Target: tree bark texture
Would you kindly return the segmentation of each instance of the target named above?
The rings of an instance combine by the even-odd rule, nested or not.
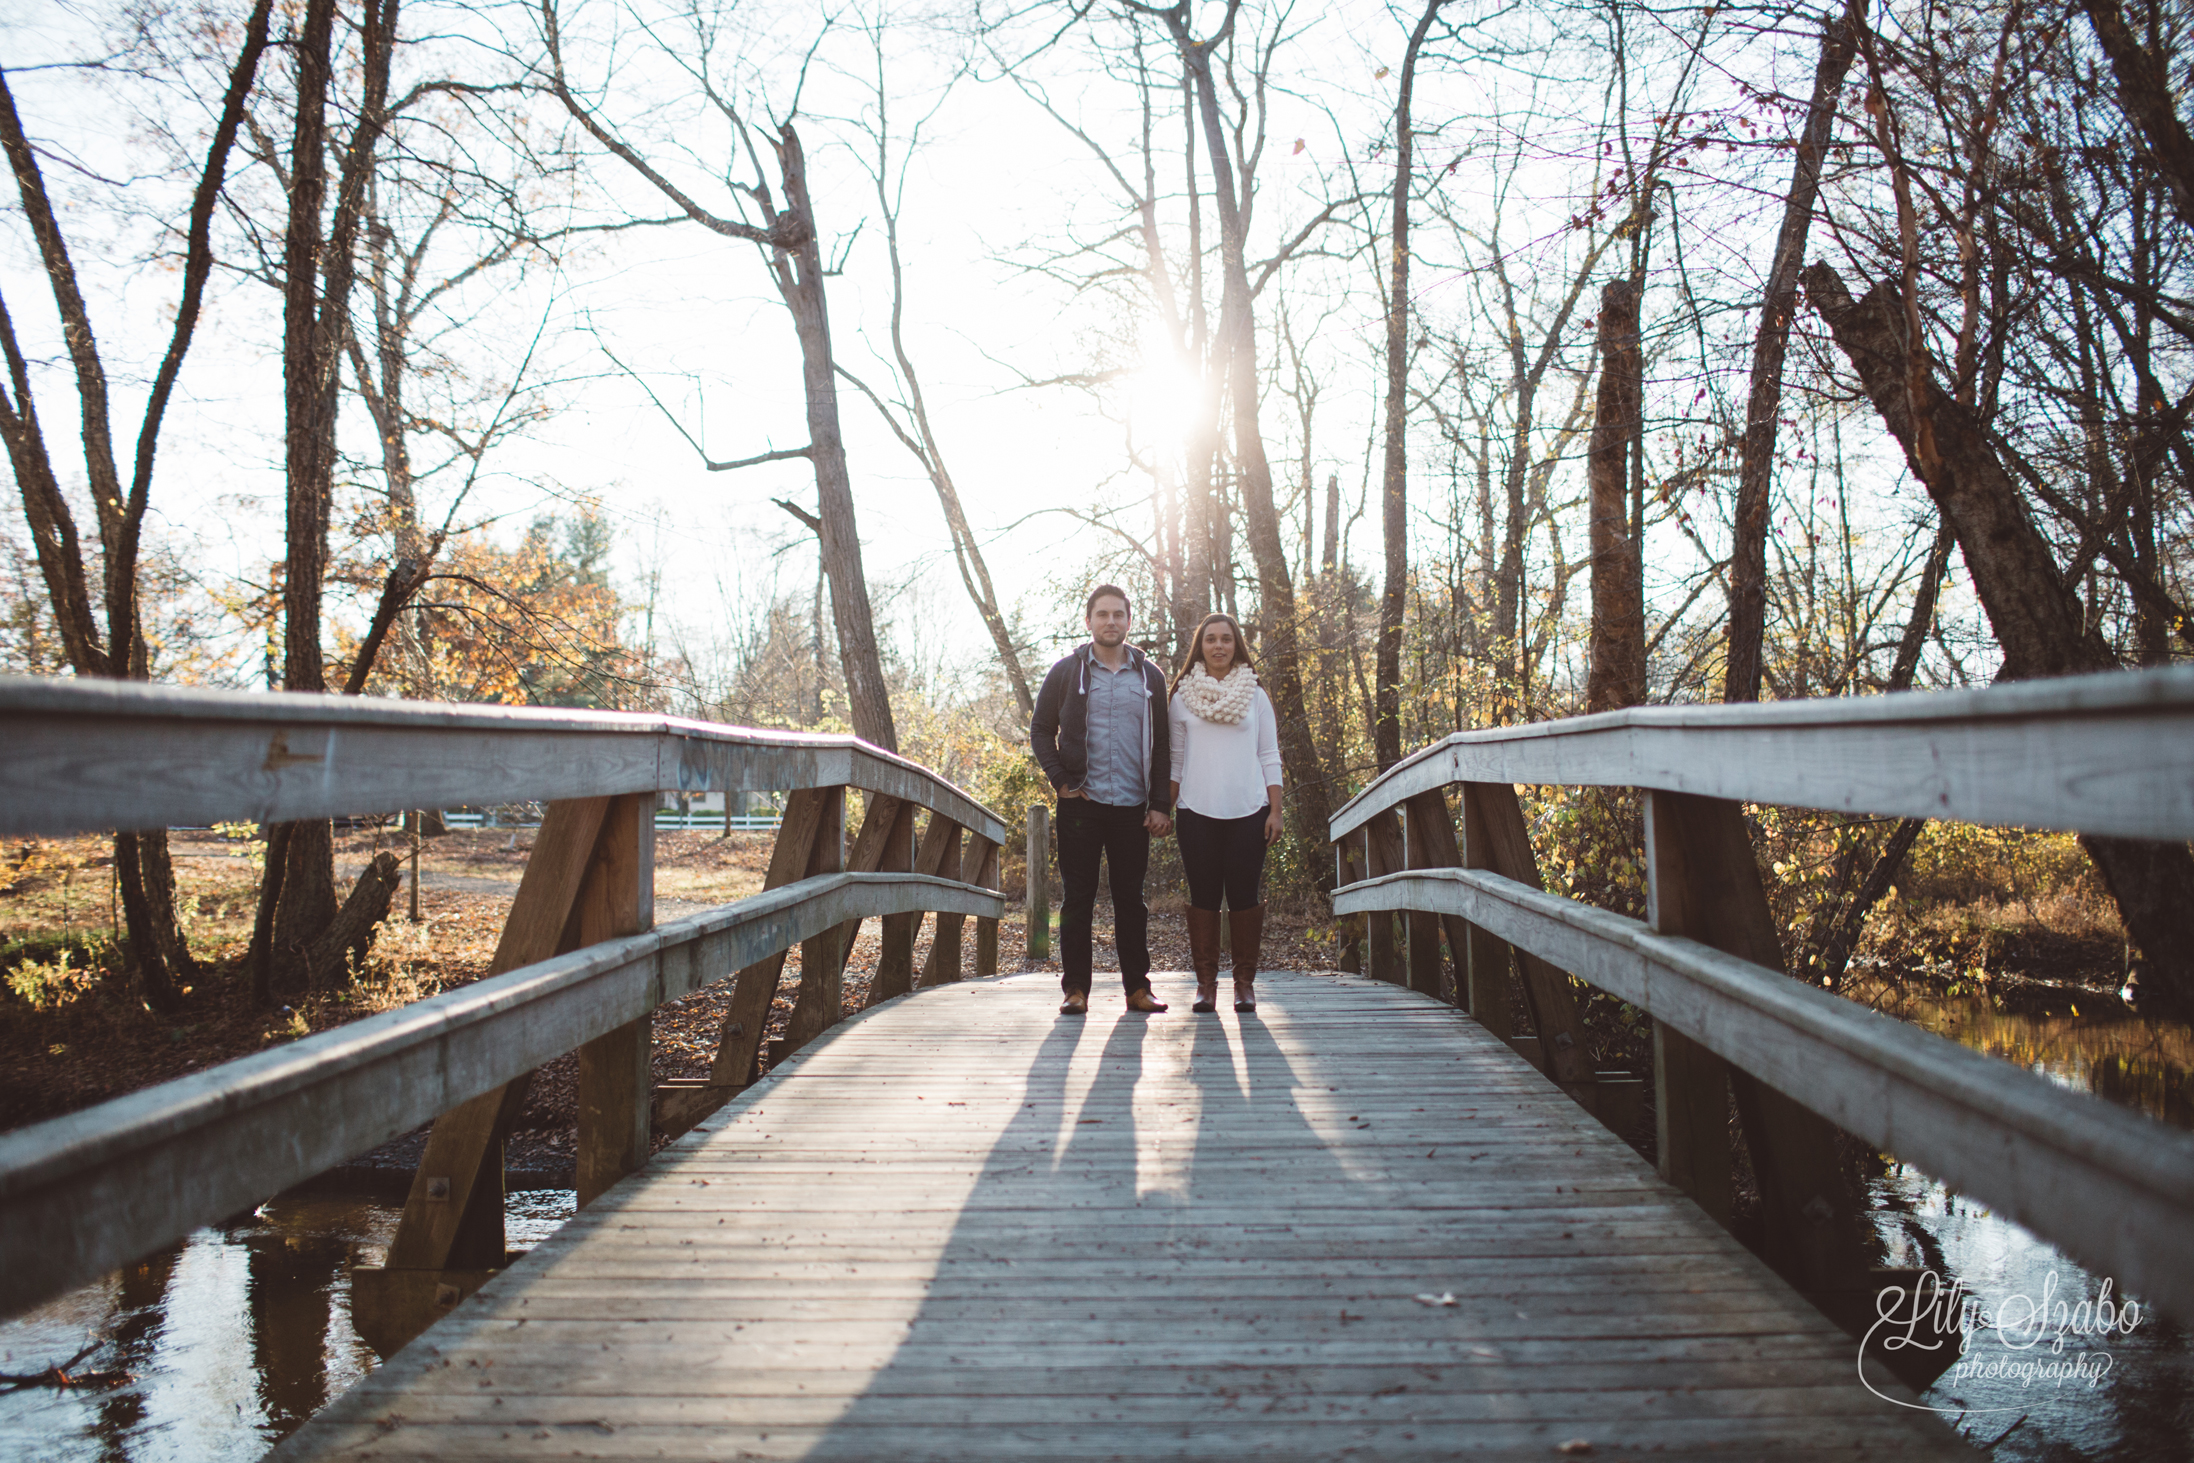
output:
[[[1407,44],[1398,82],[1394,135],[1395,161],[1390,238],[1390,268],[1386,328],[1386,380],[1381,515],[1384,555],[1384,571],[1375,673],[1374,751],[1381,772],[1401,761],[1401,653],[1408,583],[1406,492],[1407,478],[1406,444],[1409,301],[1409,231],[1413,146],[1411,107],[1415,69],[1426,38],[1444,0],[1428,0]]]
[[[794,321],[801,351],[812,460],[818,492],[819,536],[824,567],[830,581],[833,616],[855,735],[883,749],[897,751],[896,733],[874,628],[839,417],[837,387],[828,323],[824,273],[800,139],[790,122],[781,126],[776,149],[789,212],[801,225],[802,243],[772,256],[773,275]]]
[[[1219,337],[1226,364],[1239,490],[1259,582],[1262,655],[1270,674],[1265,685],[1277,708],[1284,767],[1294,784],[1295,824],[1320,844],[1332,805],[1307,710],[1297,612],[1259,420],[1259,376],[1252,300],[1245,259],[1248,220],[1236,187],[1239,174],[1227,144],[1209,55],[1214,42],[1196,42],[1187,31],[1186,5],[1163,14],[1193,81],[1206,149],[1213,165],[1213,192],[1221,223],[1222,298]],[[1321,891],[1331,891],[1333,870],[1323,858],[1313,861]]]
[[[1855,56],[1857,28],[1865,23],[1866,0],[1848,0],[1844,15],[1825,27],[1805,126],[1796,151],[1793,174],[1757,329],[1742,442],[1729,583],[1730,609],[1723,700],[1733,702],[1757,701],[1762,680],[1766,599],[1766,540],[1783,376],[1790,324],[1797,305],[1797,287],[1839,95]]]
[[[210,220],[268,41],[272,0],[259,0],[250,14],[193,197],[187,225],[183,281],[165,351],[147,395],[128,494],[121,492],[104,368],[64,234],[4,75],[0,73],[0,137],[53,294],[76,377],[85,468],[99,528],[107,631],[101,642],[81,540],[38,420],[29,372],[4,299],[0,297],[0,349],[6,359],[7,384],[0,392],[0,426],[68,663],[78,676],[147,679],[150,652],[142,633],[137,564],[159,437],[173,386],[193,339],[212,262]],[[175,914],[172,870],[165,831],[117,834],[114,844],[117,880],[140,997],[156,1011],[174,1011],[197,968]]]
[[[335,465],[340,363],[349,331],[348,311],[365,192],[386,113],[387,91],[398,12],[398,0],[366,0],[361,20],[362,65],[359,109],[338,176],[332,217],[323,233],[330,140],[327,124],[336,0],[309,0],[297,39],[298,95],[291,145],[289,206],[284,244],[284,351],[286,507],[284,580],[284,688],[304,692],[327,691],[321,616]],[[262,905],[272,902],[271,985],[278,993],[297,993],[310,984],[309,955],[338,916],[332,865],[332,830],[324,820],[297,825],[285,841],[282,875],[262,889]]]
[[[2118,663],[2098,632],[2088,627],[2079,599],[2061,575],[2048,544],[2030,518],[2016,486],[1971,410],[1944,393],[1931,377],[1908,370],[1901,292],[1893,282],[1878,283],[1856,302],[1832,267],[1816,262],[1802,276],[1808,295],[1859,374],[1862,386],[1950,525],[2004,657],[2001,679],[2012,680],[2104,670]],[[2127,930],[2149,960],[2164,1003],[2181,1012],[2194,1011],[2194,856],[2185,845],[2083,835],[2081,839],[2117,903]],[[1923,469],[1916,409],[1931,430],[1934,468]]]
[[[1587,471],[1590,507],[1591,617],[1586,712],[1598,712],[1642,704],[1646,690],[1644,614],[1639,546],[1633,535],[1626,454],[1638,429],[1642,386],[1642,353],[1639,322],[1640,292],[1633,280],[1621,279],[1606,284],[1601,297],[1598,325],[1600,379]]]
[[[2087,14],[2097,39],[2111,63],[2123,112],[2140,130],[2160,175],[2165,179],[2181,222],[2194,227],[2194,139],[2176,111],[2173,87],[2164,62],[2141,47],[2116,0],[2081,0],[2079,8]]]

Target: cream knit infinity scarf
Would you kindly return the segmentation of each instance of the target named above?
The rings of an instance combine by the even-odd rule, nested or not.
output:
[[[1254,670],[1246,665],[1237,665],[1222,680],[1211,677],[1204,662],[1199,658],[1176,692],[1184,701],[1190,711],[1206,721],[1227,724],[1239,724],[1249,711],[1258,686]]]

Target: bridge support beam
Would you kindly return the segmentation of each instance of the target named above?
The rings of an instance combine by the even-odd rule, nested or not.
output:
[[[934,917],[933,937],[918,984],[927,987],[960,980],[965,916],[938,912]],[[964,858],[964,829],[948,820],[933,816],[930,831],[936,835],[935,873],[943,878],[960,879],[965,865],[973,860]]]
[[[1366,916],[1368,972],[1373,978],[1399,985],[1408,984],[1404,950],[1396,936],[1397,916],[1387,912],[1375,912]],[[1370,818],[1363,827],[1369,876],[1376,877],[1403,871],[1407,865],[1404,836],[1397,816],[1392,810],[1384,810]]]
[[[763,1040],[787,952],[781,951],[737,971],[711,1072],[710,1084],[735,1090],[755,1080]],[[796,789],[788,798],[765,878],[765,891],[808,878],[814,858],[841,859],[842,855],[827,850],[843,842],[843,787]]]
[[[1569,1089],[1579,1084],[1597,1085],[1598,1078],[1590,1056],[1570,976],[1525,950],[1513,951],[1521,974],[1525,1000],[1539,1044],[1538,1065],[1553,1080]],[[1544,887],[1515,786],[1503,783],[1466,783],[1462,785],[1464,813],[1464,855],[1470,867],[1485,868],[1536,890]]]
[[[1024,953],[1031,959],[1048,959],[1051,952],[1049,890],[1050,842],[1048,806],[1038,802],[1028,808],[1026,818],[1026,856],[1024,939]]]
[[[399,1348],[507,1264],[504,1233],[504,1147],[530,1084],[530,1074],[474,1098],[436,1120],[383,1267],[359,1267],[352,1272],[354,1322],[362,1338],[385,1356]],[[653,797],[634,794],[559,801],[549,805],[488,973],[497,974],[652,925]],[[581,1058],[581,1202],[587,1201],[590,1170],[597,1193],[647,1158],[647,1060],[629,1050],[647,1037],[644,1019],[589,1043]]]
[[[976,933],[976,977],[995,976],[999,968],[999,919],[977,917],[975,923]],[[974,883],[986,888],[1002,889],[1000,869],[1001,847],[971,832],[972,845],[981,853]]]
[[[1838,1159],[1835,1126],[1762,1081],[1733,1069],[1677,1033],[1656,1026],[1656,1050],[1675,1059],[1657,1072],[1663,1174],[1726,1222],[1729,1163],[1725,1090],[1733,1095],[1762,1203],[1761,1256],[1832,1316],[1849,1308],[1847,1300],[1867,1287],[1858,1232],[1862,1211],[1855,1184]],[[1785,971],[1781,945],[1738,802],[1651,790],[1645,795],[1650,924],[1657,932],[1684,936],[1772,970]]]

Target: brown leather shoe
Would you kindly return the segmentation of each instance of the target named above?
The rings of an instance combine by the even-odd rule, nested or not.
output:
[[[1192,1010],[1199,1013],[1215,1012],[1216,1006],[1221,912],[1189,906],[1185,912],[1197,993]]]
[[[1229,910],[1229,931],[1232,954],[1232,969],[1236,1012],[1255,1012],[1254,982],[1259,966],[1264,908],[1259,905],[1245,910]]]
[[[1060,1008],[1060,1015],[1086,1015],[1088,1007],[1088,993],[1081,991],[1069,991]]]
[[[1126,999],[1127,1008],[1131,1011],[1147,1013],[1162,1013],[1168,1009],[1167,1004],[1157,1000],[1152,992],[1147,988],[1141,988],[1129,993]]]

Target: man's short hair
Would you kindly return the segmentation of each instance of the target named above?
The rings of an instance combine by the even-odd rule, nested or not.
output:
[[[1111,584],[1102,584],[1091,590],[1085,605],[1085,621],[1094,613],[1095,604],[1101,597],[1118,597],[1123,601],[1123,605],[1132,613],[1132,603],[1126,591],[1118,586]]]

